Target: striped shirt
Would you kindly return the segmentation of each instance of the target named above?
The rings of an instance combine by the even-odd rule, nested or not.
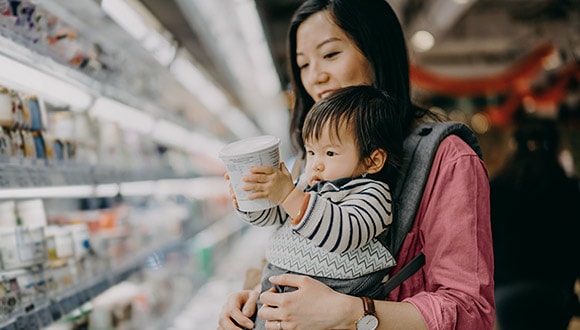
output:
[[[390,190],[387,184],[366,178],[346,179],[324,182],[305,190],[310,196],[309,203],[302,219],[297,225],[291,225],[289,216],[280,205],[266,210],[253,212],[238,212],[243,220],[253,225],[261,226],[280,225],[270,240],[266,255],[269,262],[278,267],[308,275],[342,279],[354,278],[394,266],[395,262],[391,254],[376,238],[380,234],[386,230],[392,221],[392,207]]]

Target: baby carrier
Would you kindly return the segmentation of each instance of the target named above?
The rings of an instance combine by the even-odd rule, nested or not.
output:
[[[404,141],[405,159],[401,173],[394,190],[394,219],[389,230],[380,235],[379,239],[391,252],[396,258],[405,238],[412,227],[418,208],[421,202],[424,190],[438,146],[443,139],[452,134],[458,136],[470,146],[482,160],[482,154],[477,140],[472,130],[464,124],[457,122],[427,122],[418,126]],[[388,281],[384,283],[385,290],[387,294],[420,269],[425,263],[425,256],[421,252],[396,273],[391,275]]]

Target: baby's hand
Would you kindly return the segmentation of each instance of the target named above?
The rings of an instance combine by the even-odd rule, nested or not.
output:
[[[239,209],[239,205],[236,198],[233,187],[230,180],[229,173],[226,172],[224,175],[225,180],[226,179],[228,183],[230,196],[236,209]]]
[[[250,169],[250,173],[242,178],[243,184],[242,189],[245,191],[249,191],[253,192],[247,197],[250,199],[258,199],[265,198],[277,204],[281,204],[295,187],[290,173],[283,163],[280,163],[280,170],[270,166],[255,166]]]

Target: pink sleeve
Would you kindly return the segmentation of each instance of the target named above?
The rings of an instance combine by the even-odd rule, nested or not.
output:
[[[457,137],[453,136],[444,140],[437,153],[411,235],[406,238],[399,259],[404,264],[420,251],[426,255],[426,264],[420,273],[412,277],[394,293],[394,299],[412,303],[421,313],[429,329],[492,329],[494,321],[493,270],[493,254],[490,223],[489,182],[484,164],[466,144]]]

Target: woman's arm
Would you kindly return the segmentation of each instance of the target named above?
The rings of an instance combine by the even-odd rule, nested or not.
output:
[[[321,283],[308,277],[299,275],[286,274],[269,278],[273,284],[295,287],[299,289],[289,293],[275,293],[271,291],[264,292],[260,298],[264,304],[258,315],[267,321],[274,322],[280,320],[283,330],[297,330],[306,329],[310,330],[345,329],[355,329],[355,323],[363,314],[363,306],[360,298],[338,293]],[[418,311],[412,304],[399,302],[375,301],[375,307],[379,322],[379,329],[426,329],[426,325]]]

